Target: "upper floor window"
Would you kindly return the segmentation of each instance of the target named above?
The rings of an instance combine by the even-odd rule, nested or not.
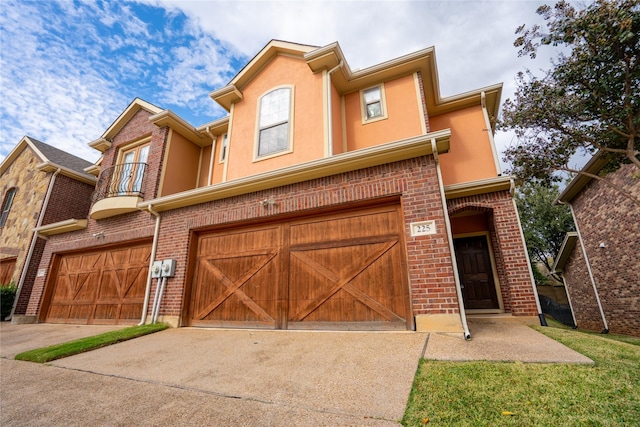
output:
[[[273,90],[261,97],[259,101],[258,124],[258,137],[256,153],[256,158],[263,157],[282,152],[289,151],[291,146],[291,129],[292,95],[293,89],[289,87],[284,87]]]
[[[8,189],[5,195],[2,205],[2,210],[0,216],[0,227],[4,226],[8,217],[16,191],[15,187]]]
[[[227,156],[228,146],[228,134],[225,133],[222,138],[222,143],[219,162],[221,163],[225,161]]]
[[[386,111],[384,89],[383,85],[373,87],[361,91],[362,119],[363,123],[386,118],[387,116]]]

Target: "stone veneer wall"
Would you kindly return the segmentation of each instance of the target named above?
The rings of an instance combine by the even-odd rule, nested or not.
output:
[[[579,194],[571,201],[596,284],[610,332],[640,336],[640,206],[607,185],[597,180],[591,180]],[[640,199],[640,174],[634,165],[624,165],[617,171],[606,176],[608,179]],[[574,310],[576,314],[589,308],[574,303],[573,293],[577,283],[572,281],[568,287]],[[565,268],[565,274],[571,275],[571,269]],[[605,247],[601,248],[600,243],[604,243]],[[576,250],[580,250],[579,244]]]
[[[11,279],[17,284],[29,249],[32,237],[49,184],[51,173],[45,173],[36,169],[36,165],[41,161],[28,145],[19,155],[0,178],[0,194],[5,195],[7,190],[13,187],[17,188],[10,212],[6,222],[0,230],[0,259],[5,258],[16,257],[15,269]],[[4,197],[0,197],[0,203],[4,202]]]

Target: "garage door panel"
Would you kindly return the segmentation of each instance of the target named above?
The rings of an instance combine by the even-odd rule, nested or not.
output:
[[[212,233],[199,236],[198,253],[191,292],[190,311],[191,324],[196,325],[249,327],[271,323],[277,328],[302,329],[326,328],[335,329],[405,329],[410,326],[408,296],[401,237],[403,229],[398,206],[385,206],[281,223],[262,227],[253,226],[226,233]],[[255,270],[265,259],[255,251],[276,254],[267,265]],[[252,303],[264,310],[268,318],[251,309]],[[254,268],[255,274],[246,274]]]
[[[60,255],[57,261],[57,274],[50,279],[53,288],[47,310],[46,321],[57,323],[99,323],[106,324],[129,323],[140,318],[146,284],[151,248],[149,243],[137,243],[118,248],[95,250],[79,254]]]
[[[278,250],[269,247],[277,243],[278,229],[269,228],[241,234],[235,233],[206,238],[198,247],[207,249],[214,253],[208,256],[199,256],[194,279],[196,284],[190,307],[194,323],[215,325],[238,322],[248,322],[275,329],[278,310]]]
[[[291,225],[291,245],[302,245],[311,243],[357,239],[367,239],[382,233],[398,230],[398,221],[396,208],[391,207],[387,208],[345,213],[332,215]]]

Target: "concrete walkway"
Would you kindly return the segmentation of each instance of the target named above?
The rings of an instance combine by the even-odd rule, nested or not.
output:
[[[222,425],[346,425],[397,426],[403,414],[420,357],[451,360],[471,360],[475,359],[586,363],[591,361],[518,322],[510,324],[485,322],[470,323],[473,340],[464,342],[461,334],[433,334],[410,332],[330,332],[230,330],[188,328],[172,329],[43,365],[12,360],[18,352],[110,330],[115,327],[55,325],[0,325],[0,425]]]

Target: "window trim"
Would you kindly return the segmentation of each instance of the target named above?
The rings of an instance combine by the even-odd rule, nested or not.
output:
[[[225,162],[228,157],[229,142],[228,133],[224,133],[224,134],[220,136],[221,140],[220,146],[220,150],[218,163],[220,164]]]
[[[254,143],[253,162],[256,162],[283,155],[293,152],[294,107],[294,93],[295,89],[294,85],[282,85],[271,88],[258,97],[256,107],[256,118]],[[289,117],[287,122],[288,124],[288,147],[285,149],[260,156],[258,155],[260,146],[260,131],[262,130],[260,126],[260,118],[262,102],[263,98],[269,94],[280,89],[289,89]]]
[[[5,225],[14,202],[17,191],[17,187],[10,187],[7,191],[0,207],[1,211],[0,212],[0,228],[3,228]]]
[[[386,103],[386,96],[385,92],[384,83],[381,83],[376,85],[364,88],[359,91],[360,99],[361,114],[362,124],[366,124],[378,121],[387,119],[388,117]],[[381,115],[376,117],[368,118],[366,111],[365,92],[379,87],[380,93]]]

